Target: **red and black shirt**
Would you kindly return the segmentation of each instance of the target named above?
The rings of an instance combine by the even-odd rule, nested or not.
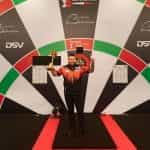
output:
[[[78,93],[80,93],[81,89],[81,82],[83,75],[87,74],[88,72],[89,74],[90,66],[89,64],[86,64],[82,66],[76,65],[72,65],[74,66],[67,64],[69,65],[66,65],[62,67],[57,70],[57,75],[62,75],[64,79],[64,87],[66,91],[67,92],[71,94]]]

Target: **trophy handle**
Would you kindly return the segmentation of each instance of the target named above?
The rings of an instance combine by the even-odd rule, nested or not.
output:
[[[50,56],[52,57],[52,62],[51,60],[52,66],[54,64],[54,60],[57,55],[57,51],[53,50],[50,52]]]

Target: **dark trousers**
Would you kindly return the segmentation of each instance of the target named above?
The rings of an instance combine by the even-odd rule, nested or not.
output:
[[[82,97],[80,94],[76,94],[75,96],[75,94],[65,93],[65,98],[68,109],[68,116],[69,126],[69,130],[72,130],[74,133],[74,130],[77,134],[82,132],[83,134],[84,130],[84,118],[83,109],[81,105],[81,101]],[[75,114],[74,110],[75,106],[77,111],[77,117]]]

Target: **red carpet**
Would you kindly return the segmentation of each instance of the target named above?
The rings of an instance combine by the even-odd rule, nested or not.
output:
[[[59,119],[55,119],[49,118],[45,125],[44,126],[43,130],[42,130],[40,135],[32,149],[33,150],[52,150],[53,140],[54,142],[56,132],[59,124]]]
[[[117,150],[137,150],[137,149],[134,145],[125,134],[121,129],[114,119],[111,116],[107,115],[105,116],[100,116],[100,118],[103,122],[106,128],[111,136],[113,140],[117,146]]]

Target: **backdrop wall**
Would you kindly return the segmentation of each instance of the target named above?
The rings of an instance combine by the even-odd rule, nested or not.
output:
[[[32,79],[32,56],[47,56],[54,48],[62,58],[62,64],[66,64],[67,60],[67,52],[74,50],[76,46],[83,46],[85,51],[89,52],[95,60],[95,68],[94,72],[88,75],[83,78],[83,98],[81,104],[85,112],[90,112],[114,114],[131,113],[150,113],[150,65],[149,67],[150,58],[150,1],[138,0],[52,0],[0,0],[0,62],[1,66],[0,75],[0,99],[1,113],[29,113],[50,114],[54,106],[59,105],[65,112],[66,108],[63,92],[63,79],[54,77],[47,73],[47,84],[33,84]]]

